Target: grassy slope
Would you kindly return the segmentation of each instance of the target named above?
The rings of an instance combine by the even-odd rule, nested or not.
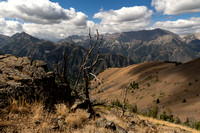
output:
[[[99,85],[98,81],[92,80],[91,84],[94,89],[91,92],[91,96],[99,100],[105,101],[109,103],[117,99],[123,102],[124,92],[124,88],[128,85],[133,81],[139,82],[139,89],[131,90],[128,91],[128,102],[132,105],[137,104],[138,108],[141,112],[147,111],[150,107],[158,106],[161,112],[164,110],[171,110],[174,116],[178,116],[182,122],[185,121],[187,117],[193,121],[200,121],[200,118],[195,116],[200,116],[200,109],[199,111],[200,103],[200,67],[200,58],[191,62],[177,66],[173,63],[159,62],[152,62],[144,63],[133,65],[123,68],[113,68],[105,70],[104,72],[98,75],[98,77],[103,83],[103,85]],[[156,99],[160,99],[160,103],[156,104]],[[185,98],[186,102],[182,103]]]

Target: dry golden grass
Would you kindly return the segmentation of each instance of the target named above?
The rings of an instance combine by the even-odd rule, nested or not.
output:
[[[155,119],[151,117],[141,116],[143,115],[138,115],[139,118],[144,120],[148,120],[149,121],[157,124],[158,126],[158,124],[162,125],[166,125],[172,127],[180,127],[178,128],[183,129],[189,131],[193,133],[200,133],[200,131],[198,131],[189,127],[177,124],[171,123],[166,121]]]
[[[71,113],[66,117],[65,122],[71,126],[75,126],[80,125],[88,119],[90,115],[86,110],[77,109],[75,113]]]
[[[55,105],[56,110],[54,111],[56,112],[49,112],[45,110],[44,111],[44,107],[43,103],[39,102],[30,103],[26,102],[23,98],[19,100],[15,100],[15,99],[11,101],[9,105],[0,112],[1,116],[0,117],[0,124],[3,129],[0,129],[0,132],[12,133],[13,132],[31,133],[34,132],[42,133],[57,132],[73,132],[77,130],[78,131],[79,129],[89,117],[90,115],[87,111],[78,109],[75,113],[69,113],[69,111],[68,107],[64,103]]]
[[[69,108],[64,104],[57,104],[56,106],[55,104],[56,110],[56,114],[59,116],[67,116],[69,113]]]
[[[113,131],[109,129],[102,127],[97,127],[95,122],[93,119],[89,119],[90,115],[86,110],[78,109],[73,113],[69,113],[68,107],[64,104],[59,104],[55,105],[56,109],[55,112],[48,112],[43,109],[43,103],[37,102],[27,105],[15,100],[13,100],[10,105],[1,112],[0,123],[1,127],[0,132],[13,133],[13,132],[28,133],[35,133],[33,132],[42,133],[58,133],[62,132],[67,133],[112,133]],[[123,128],[128,131],[131,131],[130,125],[130,119],[126,119],[130,114],[126,112],[125,117],[121,117],[121,110],[114,108],[108,110],[104,107],[95,107],[94,109],[96,113],[99,113],[102,118],[106,118],[109,121],[113,121],[117,125]],[[197,131],[190,128],[184,127],[177,125],[161,121],[146,117],[141,116],[140,119],[146,120],[150,121],[155,124],[166,125],[172,127],[179,127],[182,129],[196,133]],[[137,126],[138,130],[144,130]],[[134,120],[132,117],[131,121]]]
[[[105,128],[98,128],[93,125],[86,125],[85,127],[79,130],[73,132],[76,133],[113,133],[113,131]]]

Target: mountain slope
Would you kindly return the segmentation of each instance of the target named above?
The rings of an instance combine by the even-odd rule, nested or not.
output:
[[[188,44],[194,51],[198,52],[198,55],[200,55],[200,33],[192,33],[194,34],[190,34],[180,35],[180,36],[184,42]]]
[[[10,38],[9,37],[4,35],[1,35],[0,33],[0,43],[1,43],[6,40]]]
[[[153,30],[146,30],[130,32],[114,33],[115,34],[104,35],[102,50],[103,53],[111,52],[122,55],[131,59],[138,63],[142,62],[151,61],[158,61],[158,60],[162,61],[166,60],[169,61],[186,62],[196,58],[196,54],[194,49],[193,49],[188,45],[184,42],[183,42],[179,36],[171,32],[165,30],[159,29],[155,29]],[[88,47],[89,38],[88,37],[78,36],[72,36],[61,41],[68,41],[79,44],[80,45],[86,47],[84,48]]]
[[[108,103],[117,99],[122,102],[124,97],[124,91],[125,87],[134,82],[138,83],[139,87],[138,89],[130,89],[127,96],[129,104],[133,105],[137,105],[139,111],[144,113],[152,108],[152,107],[157,106],[159,107],[159,111],[161,114],[164,110],[168,110],[170,109],[174,117],[179,117],[183,123],[187,117],[192,120],[199,121],[200,119],[199,117],[195,117],[200,115],[199,107],[200,105],[200,88],[199,90],[200,82],[200,58],[195,60],[184,64],[179,65],[175,63],[163,62],[159,62],[157,61],[144,63],[133,65],[123,68],[113,68],[105,70],[105,71],[97,76],[103,82],[103,86],[97,85],[100,84],[96,81],[91,82],[93,88],[97,88],[92,91],[91,97],[101,100],[105,100]],[[159,99],[159,103],[156,103],[157,99]]]
[[[0,43],[0,53],[9,54],[13,54],[13,55],[22,57],[23,56],[27,56],[31,58],[32,59],[37,59],[42,60],[48,63],[49,67],[52,71],[55,66],[56,60],[56,53],[59,53],[58,61],[59,65],[60,70],[61,69],[63,65],[63,57],[62,55],[65,50],[68,58],[67,63],[67,67],[70,68],[66,70],[70,78],[75,78],[81,66],[86,53],[87,53],[87,49],[84,48],[78,45],[73,44],[69,43],[55,43],[50,41],[42,40],[36,38],[29,35],[24,32],[22,33],[18,33]],[[134,63],[133,61],[124,57],[118,55],[110,54],[112,56],[108,56],[109,54],[105,55],[101,55],[101,57],[104,60],[100,62],[95,69],[97,74],[98,73],[109,67],[121,67],[129,65]],[[92,60],[95,58],[92,54],[91,59]]]

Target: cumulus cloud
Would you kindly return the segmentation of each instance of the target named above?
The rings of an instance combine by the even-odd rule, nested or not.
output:
[[[152,1],[151,5],[155,8],[157,12],[163,12],[164,14],[171,15],[176,15],[186,13],[191,13],[200,12],[200,0],[152,0]]]
[[[147,7],[143,6],[136,6],[132,7],[122,7],[121,9],[117,10],[113,10],[105,11],[101,10],[101,11],[95,14],[94,14],[93,18],[97,18],[102,20],[101,21],[100,24],[96,25],[98,29],[102,32],[106,33],[119,32],[124,31],[137,30],[146,28],[146,26],[148,26],[150,22],[151,16],[153,12],[152,10],[148,10]]]
[[[28,23],[24,23],[23,26],[24,31],[36,37],[49,40],[58,41],[60,39],[62,39],[70,35],[84,35],[88,33],[87,24],[87,22],[85,26],[82,25],[78,26],[70,21],[62,21],[61,23],[57,24],[45,24],[47,25],[40,24]]]
[[[64,9],[57,3],[52,2],[48,0],[9,0],[7,1],[1,1],[0,4],[0,17],[20,20],[24,22],[31,22],[41,24],[45,24],[60,23],[64,20],[70,20],[76,18],[82,22],[76,24],[78,25],[86,24],[83,22],[87,19],[87,15],[84,14],[80,12],[76,12],[74,8],[66,9]]]
[[[160,28],[172,31],[173,32],[180,34],[191,33],[199,33],[200,31],[200,18],[198,17],[193,17],[189,19],[180,19],[176,21],[172,21],[156,22],[153,26],[153,28]]]
[[[16,33],[21,32],[23,31],[23,27],[21,23],[17,21],[9,20],[5,20],[4,18],[0,18],[0,30],[1,28],[0,33],[1,34],[5,35],[10,36]]]

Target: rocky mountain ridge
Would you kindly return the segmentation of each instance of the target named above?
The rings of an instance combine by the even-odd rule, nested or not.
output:
[[[102,49],[103,54],[104,53],[111,52],[119,54],[133,60],[138,63],[142,62],[151,61],[164,61],[164,60],[168,61],[185,62],[190,61],[198,57],[199,57],[199,51],[196,51],[194,47],[183,41],[180,36],[168,31],[160,29],[155,29],[153,30],[146,30],[130,32],[115,33],[106,35],[104,37]],[[72,36],[62,40],[62,42],[66,42],[68,41],[76,43],[84,47],[88,47],[88,38],[81,36],[75,36],[77,37]]]

